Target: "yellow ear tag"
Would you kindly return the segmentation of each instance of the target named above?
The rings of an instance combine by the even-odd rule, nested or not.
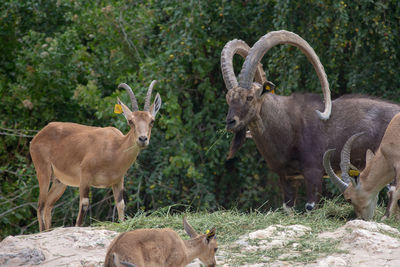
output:
[[[115,104],[114,111],[114,113],[119,114],[120,114],[124,111],[122,111],[122,106],[119,104]]]
[[[208,228],[205,233],[205,234],[209,234],[210,232],[210,230]]]
[[[266,85],[265,90],[273,94],[275,93],[274,89],[273,89],[268,85]]]
[[[360,172],[361,171],[355,170],[350,170],[349,169],[348,174],[353,177],[359,176]]]

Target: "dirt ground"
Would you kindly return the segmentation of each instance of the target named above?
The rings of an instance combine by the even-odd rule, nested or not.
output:
[[[86,227],[73,227],[69,228],[57,228],[52,231],[29,235],[7,237],[0,244],[0,266],[84,266],[89,267],[102,266],[108,245],[118,233],[111,231]],[[354,220],[332,232],[325,232],[319,235],[319,239],[333,238],[340,241],[339,248],[348,253],[330,255],[307,265],[279,260],[273,262],[244,265],[253,267],[266,266],[319,266],[323,267],[340,266],[400,266],[400,231],[384,224]],[[238,239],[234,245],[241,247],[241,253],[247,253],[253,251],[265,250],[291,243],[295,249],[297,239],[310,232],[311,228],[301,225],[292,225],[288,226],[272,225],[267,228],[253,232]],[[230,266],[225,255],[224,249],[217,252],[217,261],[219,266]],[[187,266],[194,267],[202,266],[196,261]],[[299,252],[287,251],[288,254]],[[266,252],[264,260],[269,257]],[[257,242],[251,242],[256,238]]]

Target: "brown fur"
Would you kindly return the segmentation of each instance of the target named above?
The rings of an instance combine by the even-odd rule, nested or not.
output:
[[[217,247],[214,228],[209,234],[198,235],[189,224],[189,228],[193,231],[188,233],[192,235],[191,239],[187,240],[182,240],[176,232],[169,228],[163,229],[139,229],[121,234],[113,240],[108,249],[105,261],[105,267],[112,267],[122,263],[132,264],[133,266],[144,267],[160,266],[171,267],[183,267],[190,263],[193,259],[198,258],[209,267],[215,266],[215,254]]]
[[[295,204],[296,190],[288,177],[303,174],[306,186],[307,203],[318,203],[322,190],[322,178],[324,171],[322,163],[323,153],[329,148],[336,148],[339,152],[347,139],[354,134],[363,131],[367,133],[355,143],[352,153],[354,159],[353,164],[360,168],[364,166],[366,149],[376,150],[379,145],[385,130],[390,121],[396,113],[400,112],[400,106],[392,103],[374,98],[357,96],[349,97],[345,96],[332,101],[332,113],[330,119],[322,122],[314,112],[323,108],[321,96],[312,94],[295,94],[288,96],[283,96],[267,93],[257,96],[260,89],[254,82],[252,89],[247,90],[239,87],[229,90],[226,96],[229,107],[227,118],[227,129],[237,133],[247,126],[250,131],[257,148],[265,160],[269,168],[280,176],[281,183],[284,194],[284,204],[292,208]],[[339,170],[339,153],[335,153],[333,159],[333,170]]]
[[[355,210],[357,216],[363,219],[368,220],[372,218],[376,205],[378,192],[394,179],[397,181],[400,177],[400,112],[391,121],[388,126],[382,139],[382,141],[374,156],[372,152],[368,152],[365,169],[360,173],[359,178],[355,183],[350,183],[346,190],[344,192],[344,196],[347,201],[351,202]],[[396,188],[392,193],[392,199],[389,204],[387,215],[388,217],[397,212],[398,208],[397,201],[400,195],[400,187],[397,182]]]
[[[124,175],[136,159],[140,151],[149,144],[153,122],[158,109],[154,110],[154,102],[150,112],[138,111],[132,112],[121,101],[124,115],[132,129],[124,136],[118,129],[111,127],[104,128],[87,126],[73,123],[51,122],[40,131],[33,139],[30,145],[30,152],[36,171],[40,189],[37,213],[40,231],[51,228],[51,213],[55,203],[61,197],[67,186],[80,187],[80,197],[79,212],[76,223],[77,227],[82,224],[84,216],[89,204],[89,190],[90,186],[102,188],[112,186],[114,197],[117,207],[119,219],[124,220],[124,203],[122,196],[124,181]],[[157,94],[156,99],[159,108],[161,104],[161,100]],[[52,185],[49,191],[51,180]]]

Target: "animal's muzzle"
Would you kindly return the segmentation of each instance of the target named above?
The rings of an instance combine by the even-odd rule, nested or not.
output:
[[[226,126],[228,130],[231,130],[236,126],[237,122],[235,118],[227,118],[226,122]]]
[[[138,138],[140,142],[144,142],[143,143],[147,141],[148,137],[147,139],[147,136],[141,136]]]
[[[147,136],[139,136],[137,141],[138,145],[142,147],[146,147],[148,144],[149,143],[148,140]]]

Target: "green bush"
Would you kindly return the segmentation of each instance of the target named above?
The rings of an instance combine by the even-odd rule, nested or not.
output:
[[[29,142],[35,133],[51,121],[67,121],[99,126],[114,126],[125,132],[129,131],[124,118],[112,113],[117,96],[129,103],[126,93],[116,89],[120,81],[130,84],[142,106],[148,85],[154,79],[159,81],[154,90],[162,95],[163,104],[155,124],[149,148],[142,152],[126,176],[125,187],[127,202],[127,214],[133,215],[139,210],[151,211],[168,205],[179,204],[176,209],[212,210],[235,207],[245,211],[258,208],[267,209],[280,206],[281,202],[277,177],[270,173],[252,141],[248,141],[228,167],[225,162],[231,136],[224,131],[227,108],[219,58],[224,44],[235,38],[245,40],[250,46],[263,35],[272,30],[285,29],[296,32],[310,43],[320,57],[328,76],[333,96],[349,93],[364,93],[399,101],[398,87],[400,83],[398,59],[399,47],[400,7],[396,1],[230,1],[74,1],[35,1],[5,0],[0,7],[0,90],[1,106],[0,171],[1,175],[0,236],[37,230],[35,205],[38,191],[34,170],[29,157]],[[278,94],[289,94],[293,92],[320,92],[318,80],[311,65],[299,50],[286,45],[272,49],[262,61],[269,79],[278,85]],[[79,197],[78,190],[68,189],[58,203],[72,205],[67,209],[56,208],[53,218],[54,225],[73,225],[77,214]],[[90,216],[95,220],[110,220],[113,215],[111,191],[92,189]],[[239,71],[243,60],[235,56],[235,70]]]

